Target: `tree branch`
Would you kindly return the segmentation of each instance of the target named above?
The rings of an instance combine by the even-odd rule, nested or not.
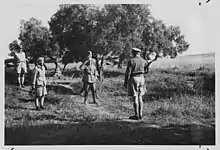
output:
[[[149,70],[149,67],[151,64],[152,63],[158,59],[160,57],[158,53],[157,52],[155,58],[150,61],[148,61],[147,68],[147,74]]]
[[[155,61],[160,57],[158,53],[157,53],[155,57],[155,58],[150,61],[148,61],[148,66],[153,62]]]

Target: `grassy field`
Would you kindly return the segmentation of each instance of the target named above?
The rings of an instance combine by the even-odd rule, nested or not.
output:
[[[68,66],[64,77],[59,79],[51,77],[53,64],[48,64],[49,70],[47,75],[48,81],[48,94],[45,100],[46,110],[40,111],[35,111],[34,100],[30,93],[30,85],[23,89],[18,89],[12,80],[13,76],[12,70],[7,69],[5,75],[6,82],[5,87],[5,145],[63,145],[86,144],[93,145],[101,144],[134,145],[138,144],[151,145],[215,145],[215,72],[213,55],[202,55],[200,56],[183,57],[173,60],[160,60],[153,65],[146,77],[146,84],[147,92],[144,96],[144,116],[142,121],[133,121],[128,119],[129,115],[133,115],[133,110],[132,103],[126,95],[126,91],[123,87],[123,83],[125,68],[118,70],[116,66],[106,66],[105,73],[105,79],[103,83],[98,82],[99,96],[99,107],[93,104],[83,105],[83,98],[78,94],[81,88],[81,79],[78,74],[71,78],[75,65],[72,64]],[[52,82],[65,81],[72,81],[68,84],[61,83],[59,85]],[[179,66],[179,69],[170,69],[170,64]],[[89,99],[92,103],[91,93]],[[198,60],[206,60],[199,63]]]

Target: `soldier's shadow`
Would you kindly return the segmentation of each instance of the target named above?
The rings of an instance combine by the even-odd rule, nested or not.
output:
[[[63,85],[47,85],[47,90],[51,90],[51,91],[61,94],[65,94],[69,95],[70,94],[71,95],[76,93],[70,88],[72,87],[68,87]]]
[[[34,99],[33,98],[29,99],[19,98],[18,100],[21,102],[26,103],[30,102],[34,102]]]

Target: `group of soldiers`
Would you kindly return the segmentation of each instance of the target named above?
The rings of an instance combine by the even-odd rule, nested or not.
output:
[[[142,97],[145,93],[145,80],[144,75],[146,71],[147,67],[147,63],[141,56],[141,50],[137,48],[132,48],[131,52],[133,57],[133,58],[128,61],[127,68],[125,74],[124,87],[128,90],[128,95],[131,99],[133,103],[134,111],[134,115],[128,118],[136,120],[142,119],[143,106],[143,102]],[[99,75],[97,70],[96,65],[95,59],[92,58],[92,53],[90,50],[86,59],[79,67],[83,72],[84,74],[82,79],[83,85],[81,92],[81,94],[84,90],[84,104],[87,104],[88,97],[88,93],[91,89],[93,101],[97,105],[98,104],[97,100],[96,85],[97,80]],[[46,85],[47,81],[46,80],[46,68],[44,62],[44,57],[39,57],[33,71],[32,89],[34,90],[35,96],[35,100],[36,110],[45,109],[44,104],[44,98],[47,93]],[[18,84],[19,87],[24,88],[25,75],[27,72],[27,67],[26,62],[28,61],[25,56],[25,54],[19,46],[14,56],[16,63],[16,68]]]
[[[36,110],[38,110],[45,109],[44,104],[44,100],[46,93],[47,95],[46,82],[46,67],[44,63],[44,59],[43,57],[39,57],[36,62],[35,67],[33,71],[32,84],[32,89],[34,90],[35,96],[35,100]],[[24,88],[25,74],[27,74],[27,65],[28,59],[27,59],[25,54],[22,50],[20,46],[18,45],[16,48],[17,51],[14,54],[15,65],[15,69],[17,74],[17,81],[18,85],[20,88]]]

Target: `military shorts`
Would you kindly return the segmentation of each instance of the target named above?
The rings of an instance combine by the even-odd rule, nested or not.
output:
[[[145,81],[144,76],[140,76],[136,77],[131,77],[133,78],[129,79],[128,84],[128,96],[143,96],[145,94],[146,90],[145,85]]]
[[[47,94],[47,91],[46,86],[36,86],[35,93],[37,97],[39,97],[43,96]]]
[[[17,74],[18,73],[23,73],[21,72],[26,73],[27,73],[27,69],[26,62],[19,62],[18,64],[17,62],[16,69]]]
[[[83,82],[83,86],[84,90],[88,92],[89,90],[94,91],[96,90],[96,83]]]

